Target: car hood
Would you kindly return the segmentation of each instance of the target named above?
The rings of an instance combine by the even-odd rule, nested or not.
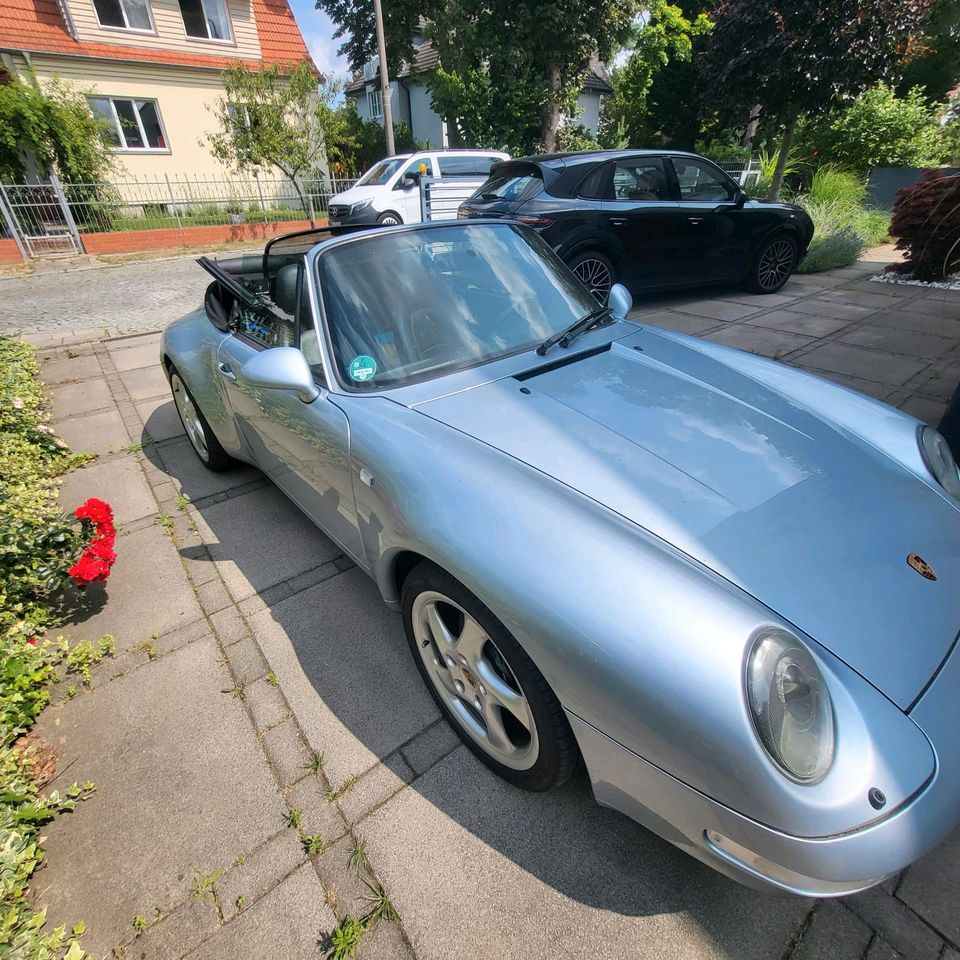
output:
[[[909,708],[944,659],[960,627],[960,511],[934,489],[879,450],[787,396],[721,361],[671,338],[646,331],[640,338],[618,341],[570,359],[419,404],[416,409],[502,451],[612,509],[716,571],[827,647],[904,709]],[[912,553],[931,563],[939,579],[928,581],[906,563]]]
[[[382,194],[385,188],[384,186],[368,185],[355,186],[346,191],[335,195],[331,197],[329,203],[339,205],[347,205],[359,202],[361,200],[376,196]]]

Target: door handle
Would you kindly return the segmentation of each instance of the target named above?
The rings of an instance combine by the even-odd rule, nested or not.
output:
[[[228,364],[224,362],[218,364],[218,371],[227,379],[232,381],[236,381],[236,375]]]
[[[627,224],[627,219],[625,218],[614,217],[609,219],[610,224],[614,226],[621,226]]]
[[[705,219],[694,217],[689,217],[688,222],[693,225],[699,225],[703,223]]]

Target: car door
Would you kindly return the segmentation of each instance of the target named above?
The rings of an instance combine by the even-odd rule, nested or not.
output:
[[[437,176],[437,166],[432,156],[420,156],[410,161],[401,169],[399,177],[393,189],[398,211],[404,223],[419,223],[422,219],[421,212],[420,191],[417,184],[406,179],[408,174],[415,173],[432,177]]]
[[[740,281],[748,272],[750,265],[751,215],[739,200],[740,193],[736,184],[721,170],[705,160],[689,157],[671,157],[670,162],[677,181],[679,202],[682,212],[681,266],[683,278],[691,282],[708,281]]]
[[[678,245],[682,229],[678,204],[674,197],[663,158],[644,155],[619,159],[606,166],[607,181],[600,186],[605,197],[601,204],[603,228],[622,251],[622,278],[628,286],[637,287],[667,284],[673,281],[678,273]]]
[[[333,403],[325,384],[319,344],[302,262],[282,267],[272,285],[276,311],[249,308],[240,328],[221,342],[218,351],[218,374],[222,379],[236,426],[263,471],[322,529],[357,561],[364,565],[349,467],[349,423],[343,411]],[[321,393],[312,403],[305,403],[292,391],[252,387],[238,376],[244,364],[259,351],[283,345],[296,346],[304,352]]]

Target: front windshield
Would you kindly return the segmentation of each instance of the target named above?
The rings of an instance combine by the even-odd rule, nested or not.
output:
[[[456,224],[366,236],[328,249],[318,259],[320,282],[338,374],[347,388],[358,389],[398,386],[504,356],[538,344],[596,308],[598,303],[533,231],[513,224]]]
[[[379,161],[356,182],[355,186],[368,185],[385,185],[393,175],[408,157],[392,157],[387,159]]]

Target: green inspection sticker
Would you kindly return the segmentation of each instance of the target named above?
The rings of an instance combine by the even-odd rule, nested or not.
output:
[[[350,364],[348,369],[349,375],[354,381],[363,382],[370,380],[376,373],[377,367],[376,362],[371,356],[361,355],[353,359]]]

